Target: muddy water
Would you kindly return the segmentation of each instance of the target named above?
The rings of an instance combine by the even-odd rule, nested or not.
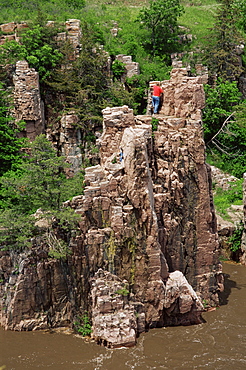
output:
[[[31,332],[24,333],[0,331],[0,365],[6,365],[5,370],[47,369],[58,370],[66,369],[105,370],[127,370],[168,369],[172,370],[179,369],[239,370],[246,369],[246,267],[225,263],[224,270],[226,277],[226,290],[222,297],[223,305],[216,310],[202,315],[207,323],[189,327],[179,327],[155,329],[141,336],[136,347],[129,349],[123,349],[111,350],[98,346],[94,343],[87,343],[82,339],[72,335]]]

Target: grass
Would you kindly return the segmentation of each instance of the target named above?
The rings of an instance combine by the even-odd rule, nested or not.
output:
[[[242,191],[243,187],[243,179],[240,179],[235,182],[232,182],[228,190],[224,190],[220,187],[216,188],[216,191],[214,195],[214,205],[216,210],[220,215],[223,219],[230,221],[230,217],[228,214],[228,209],[232,204],[235,205],[242,205],[243,203],[243,195]]]
[[[48,20],[53,20],[59,22],[64,22],[70,18],[90,21],[98,26],[103,35],[106,50],[112,50],[116,53],[125,53],[124,46],[127,40],[137,40],[137,35],[139,31],[138,27],[135,21],[141,9],[149,4],[149,0],[113,0],[106,2],[103,0],[86,0],[84,8],[75,8],[69,5],[69,2],[65,0],[54,0],[51,2],[41,0],[34,2],[30,0],[23,1],[19,0],[18,7],[8,5],[1,8],[0,17],[0,24],[12,21],[16,22],[33,20],[38,17],[39,10],[46,15]],[[213,20],[218,4],[215,0],[192,0],[194,1],[180,0],[185,9],[185,13],[178,20],[179,24],[187,29],[193,36],[193,40],[189,48],[194,49],[199,48],[203,45],[208,44],[209,40],[206,38],[213,24]],[[115,21],[121,29],[119,32],[119,37],[116,39],[111,36],[110,30],[113,26]],[[145,56],[139,55],[139,59],[145,59]],[[142,46],[138,45],[138,55],[140,47]]]
[[[208,36],[209,32],[213,26],[214,17],[216,14],[216,10],[219,4],[214,0],[209,0],[205,1],[195,1],[191,2],[195,5],[189,6],[186,1],[185,12],[179,19],[179,24],[187,28],[193,36],[192,47],[194,48],[198,47],[199,48],[203,45],[208,45],[209,41]]]

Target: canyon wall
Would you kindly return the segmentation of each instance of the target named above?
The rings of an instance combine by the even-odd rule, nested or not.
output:
[[[217,228],[212,199],[211,172],[205,161],[205,148],[201,123],[201,110],[205,102],[201,77],[188,77],[187,69],[177,68],[172,71],[170,81],[164,81],[164,103],[159,114],[153,118],[149,115],[134,116],[133,111],[126,106],[103,109],[103,133],[98,142],[100,153],[100,164],[85,169],[85,185],[84,194],[66,202],[64,206],[73,208],[80,217],[79,229],[70,239],[68,246],[71,252],[66,258],[54,259],[49,256],[49,247],[41,238],[33,240],[33,246],[30,250],[15,251],[2,250],[0,254],[1,300],[0,322],[5,329],[22,330],[44,329],[60,326],[72,326],[76,318],[87,312],[92,320],[92,336],[100,343],[114,347],[135,344],[137,336],[146,329],[159,326],[202,323],[203,302],[207,305],[218,305],[218,291],[224,288],[219,253]],[[69,122],[75,118],[63,117],[64,128],[69,129]],[[64,143],[64,151],[69,150]]]

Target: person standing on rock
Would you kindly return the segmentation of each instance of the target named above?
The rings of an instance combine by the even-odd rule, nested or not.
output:
[[[159,107],[161,94],[163,94],[163,90],[161,89],[160,84],[158,81],[154,86],[153,88],[152,101],[152,106],[154,109],[154,114],[156,114],[158,113],[158,109]]]

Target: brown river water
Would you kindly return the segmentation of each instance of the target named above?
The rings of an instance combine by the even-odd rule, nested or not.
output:
[[[62,370],[78,369],[89,370],[127,370],[168,369],[173,370],[184,369],[237,370],[246,369],[246,267],[234,264],[224,263],[223,268],[225,275],[225,291],[222,296],[222,305],[214,311],[203,313],[204,324],[187,327],[171,327],[151,330],[147,333],[141,335],[135,348],[128,349],[124,348],[112,350],[90,343],[74,335],[67,335],[59,333],[27,332],[14,332],[0,330],[0,367],[5,364],[5,370],[43,369]]]

